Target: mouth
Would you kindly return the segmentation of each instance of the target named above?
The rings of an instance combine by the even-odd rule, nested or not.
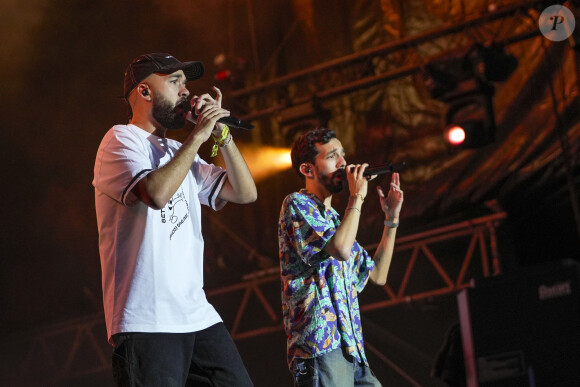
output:
[[[186,114],[191,110],[191,106],[189,101],[187,100],[185,100],[177,104],[176,109],[179,113],[180,112],[185,115]]]
[[[341,183],[345,181],[346,181],[346,173],[345,169],[340,169],[333,173],[332,178],[333,182],[337,183]]]

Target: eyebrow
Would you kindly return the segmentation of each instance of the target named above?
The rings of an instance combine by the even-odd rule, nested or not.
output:
[[[326,153],[325,157],[334,153],[336,153],[340,151],[341,153],[345,154],[345,152],[344,148],[335,148],[330,151]]]

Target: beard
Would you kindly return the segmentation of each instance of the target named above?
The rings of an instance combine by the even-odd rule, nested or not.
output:
[[[347,181],[346,177],[346,173],[344,169],[339,169],[331,174],[322,176],[320,180],[323,185],[331,194],[337,194],[343,191],[346,185]]]
[[[181,100],[174,106],[166,99],[158,94],[155,94],[153,101],[153,109],[152,114],[154,119],[166,129],[171,130],[177,130],[183,128],[186,122],[185,117],[191,107],[188,100]]]

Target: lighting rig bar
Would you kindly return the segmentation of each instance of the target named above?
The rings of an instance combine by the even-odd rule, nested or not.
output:
[[[423,44],[427,44],[438,38],[455,34],[467,34],[501,19],[511,18],[516,22],[523,17],[528,18],[526,13],[533,8],[545,4],[545,1],[526,1],[501,7],[492,12],[431,30],[424,33],[384,44],[307,68],[284,76],[231,92],[228,96],[236,102],[243,120],[249,121],[263,118],[298,105],[321,101],[367,88],[420,72],[421,70],[432,58],[420,58],[416,55],[403,55],[404,61],[394,69],[380,69],[373,64],[384,59],[387,55],[415,48]],[[537,25],[526,20],[531,27],[530,31],[507,38],[500,42],[506,45],[533,38],[541,34]],[[452,47],[448,50],[456,50],[463,47]]]

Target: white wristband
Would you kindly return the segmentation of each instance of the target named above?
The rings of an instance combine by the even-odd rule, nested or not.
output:
[[[384,225],[390,228],[396,228],[398,227],[400,223],[398,222],[394,222],[387,220],[385,220],[384,223]]]

